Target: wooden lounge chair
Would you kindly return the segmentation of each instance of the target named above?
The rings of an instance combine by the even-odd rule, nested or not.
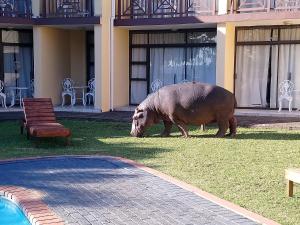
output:
[[[23,99],[24,115],[24,119],[21,125],[21,134],[23,134],[24,127],[27,132],[27,139],[30,139],[30,137],[35,137],[39,138],[48,137],[66,137],[68,145],[70,141],[69,139],[71,135],[71,131],[67,128],[66,128],[61,124],[57,122],[55,114],[53,108],[52,102],[50,98],[37,98],[31,99]]]

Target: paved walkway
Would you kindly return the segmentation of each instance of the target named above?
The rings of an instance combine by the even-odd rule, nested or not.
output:
[[[172,224],[227,225],[235,225],[239,224],[248,225],[255,225],[256,223],[250,220],[201,197],[140,169],[118,160],[105,157],[96,157],[92,158],[80,157],[60,157],[56,158],[50,158],[12,162],[4,162],[0,163],[0,185],[9,185],[20,186],[41,191],[45,194],[43,201],[59,216],[69,224],[83,225],[88,224],[113,224],[117,225],[126,224],[142,225],[146,224],[151,225],[160,224],[165,225]]]

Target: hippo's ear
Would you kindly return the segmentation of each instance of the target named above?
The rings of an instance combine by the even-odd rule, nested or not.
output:
[[[140,113],[135,113],[135,115],[133,117],[134,120],[140,119],[144,117],[144,116],[143,112],[138,112]]]

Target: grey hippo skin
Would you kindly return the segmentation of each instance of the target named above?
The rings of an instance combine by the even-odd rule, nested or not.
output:
[[[234,109],[236,105],[236,101],[234,95],[230,92],[221,87],[212,85],[193,82],[183,83],[166,86],[151,94],[137,107],[133,116],[131,135],[137,137],[142,137],[146,129],[152,125],[163,121],[165,128],[161,136],[169,136],[171,131],[172,125],[175,124],[179,129],[184,137],[188,137],[187,125],[199,125],[217,122],[219,129],[216,135],[218,137],[224,137],[229,127],[230,131],[229,136],[235,136],[236,132],[237,122],[234,116]]]

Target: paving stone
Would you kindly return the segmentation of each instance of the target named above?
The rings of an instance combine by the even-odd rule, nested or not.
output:
[[[105,157],[81,157],[59,157],[51,159],[30,160],[13,163],[0,163],[0,171],[4,171],[5,176],[0,175],[0,185],[15,185],[37,190],[45,193],[44,202],[59,216],[69,224],[86,225],[110,224],[123,225],[174,225],[178,224],[195,225],[255,225],[256,223],[248,219],[196,195],[162,179],[137,168],[131,166],[119,161]]]

